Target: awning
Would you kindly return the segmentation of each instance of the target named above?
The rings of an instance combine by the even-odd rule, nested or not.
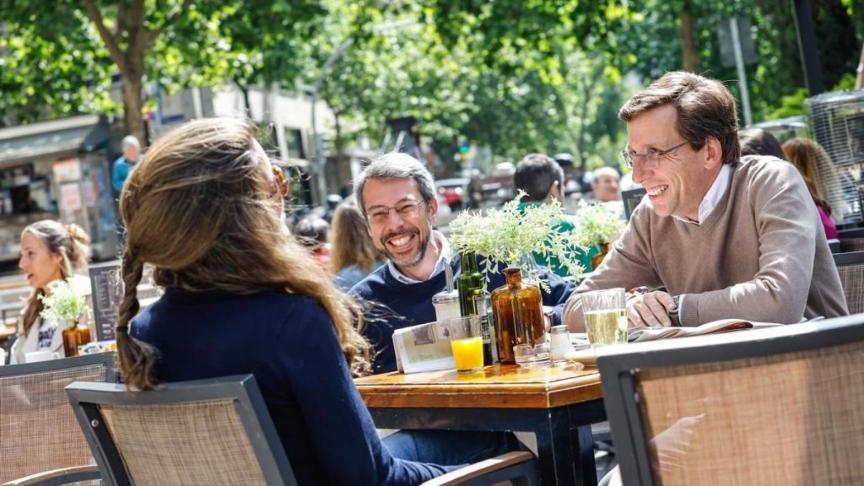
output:
[[[12,163],[65,154],[87,152],[109,147],[110,131],[106,120],[100,116],[91,115],[0,129],[0,165],[8,165]]]

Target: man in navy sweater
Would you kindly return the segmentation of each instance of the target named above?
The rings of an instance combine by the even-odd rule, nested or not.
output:
[[[358,206],[364,215],[375,246],[387,255],[388,261],[352,288],[351,293],[365,300],[383,305],[385,309],[380,318],[368,320],[364,333],[378,352],[373,366],[376,374],[397,369],[391,338],[395,329],[435,321],[435,311],[431,302],[432,296],[445,288],[445,265],[451,265],[454,275],[459,275],[459,255],[452,255],[449,244],[444,236],[432,228],[438,208],[433,179],[430,173],[419,161],[408,155],[400,153],[388,153],[374,160],[358,177],[354,184]],[[543,304],[551,308],[553,323],[559,323],[563,306],[574,287],[553,274],[546,273],[551,291],[543,293]],[[503,276],[499,273],[489,276],[488,291],[504,285]]]

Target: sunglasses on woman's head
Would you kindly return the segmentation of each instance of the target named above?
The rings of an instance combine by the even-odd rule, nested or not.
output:
[[[290,191],[290,183],[288,178],[284,172],[280,167],[276,165],[272,165],[272,172],[276,180],[277,186],[277,190],[283,198],[288,196]]]

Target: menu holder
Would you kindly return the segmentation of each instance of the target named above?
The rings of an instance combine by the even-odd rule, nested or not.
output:
[[[449,338],[440,333],[435,322],[432,322],[395,330],[393,337],[393,344],[398,370],[403,373],[409,373],[455,369],[455,363],[453,359]]]
[[[92,293],[93,311],[97,341],[115,340],[115,328],[119,319],[119,308],[123,293],[123,285],[119,263],[107,263],[89,266],[89,271]]]

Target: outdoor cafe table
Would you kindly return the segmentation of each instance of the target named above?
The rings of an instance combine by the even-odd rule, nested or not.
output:
[[[542,483],[546,485],[593,485],[597,482],[593,452],[593,445],[590,424],[605,421],[599,372],[594,366],[580,370],[575,367],[524,367],[495,364],[475,373],[458,373],[454,370],[407,374],[395,372],[358,378],[355,382],[378,428],[507,431],[532,432],[536,434]]]

